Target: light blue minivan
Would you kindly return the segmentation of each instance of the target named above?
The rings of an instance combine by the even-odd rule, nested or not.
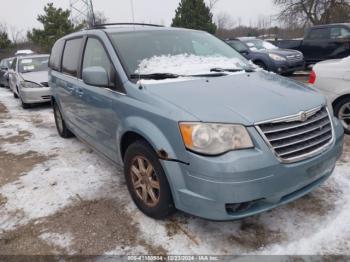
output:
[[[332,173],[343,146],[343,128],[327,107],[325,98],[317,91],[292,80],[258,69],[225,43],[210,34],[199,31],[140,24],[115,24],[100,26],[63,37],[54,44],[50,59],[50,85],[52,89],[52,101],[57,129],[61,137],[67,138],[74,135],[104,156],[123,167],[129,192],[138,208],[148,216],[158,219],[167,217],[177,209],[193,215],[213,220],[228,220],[241,218],[259,213],[299,198],[321,185]]]

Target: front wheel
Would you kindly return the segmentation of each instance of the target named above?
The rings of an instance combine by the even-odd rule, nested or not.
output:
[[[146,142],[139,140],[130,145],[127,149],[124,159],[124,170],[127,186],[133,200],[137,207],[145,214],[150,217],[157,219],[163,219],[175,212],[175,208],[170,188],[165,174],[157,155],[151,147]]]
[[[344,132],[349,135],[350,135],[350,97],[346,97],[337,102],[336,105],[334,107],[334,112],[336,117],[339,119],[342,124],[344,128]]]
[[[57,130],[59,134],[62,138],[69,138],[74,136],[72,132],[68,129],[63,118],[60,110],[56,102],[53,106],[55,121]]]
[[[254,61],[254,64],[267,71],[269,71],[268,68],[265,63],[260,61],[256,61],[255,63]]]
[[[23,109],[27,109],[31,108],[31,104],[25,103],[21,100],[21,104]]]

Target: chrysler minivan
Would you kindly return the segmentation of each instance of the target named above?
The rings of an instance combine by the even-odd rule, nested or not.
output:
[[[128,190],[137,207],[148,216],[158,219],[167,217],[176,210],[213,220],[228,220],[241,218],[259,213],[300,198],[322,184],[332,173],[343,146],[343,128],[327,107],[326,99],[317,91],[297,82],[257,68],[224,42],[205,32],[140,24],[116,24],[106,25],[68,35],[57,41],[53,47],[49,63],[50,71],[49,83],[52,88],[52,102],[57,129],[60,136],[66,138],[74,135],[117,165],[123,166]]]

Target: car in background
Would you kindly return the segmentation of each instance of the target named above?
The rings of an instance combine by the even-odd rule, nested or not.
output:
[[[301,197],[321,185],[331,174],[342,151],[343,139],[343,129],[339,121],[328,112],[326,100],[322,94],[295,81],[254,68],[251,63],[229,46],[209,33],[194,30],[147,25],[103,25],[63,37],[54,44],[50,59],[50,84],[52,88],[52,103],[58,135],[65,138],[75,135],[116,164],[124,168],[126,183],[131,196],[138,208],[148,216],[159,219],[167,217],[177,209],[212,220],[228,220],[237,219],[263,212]]]
[[[9,87],[9,82],[8,71],[11,66],[13,59],[14,58],[7,58],[0,61],[0,86],[5,87]]]
[[[268,71],[271,71],[279,74],[283,74],[290,75],[297,71],[304,69],[304,59],[302,53],[298,51],[285,49],[281,49],[270,43],[266,41],[255,38],[248,37],[244,38],[241,38],[225,41],[230,45],[238,51],[244,56],[260,67]]]
[[[297,50],[303,53],[307,66],[317,63],[321,61],[333,59],[339,59],[344,58],[350,55],[350,23],[345,23],[341,24],[337,24],[319,25],[308,28],[306,31],[303,39],[295,40],[279,40],[274,43],[281,48],[286,48],[290,49]]]
[[[25,56],[20,56],[15,58],[9,71],[9,84],[15,98],[20,98],[23,108],[29,108],[31,104],[38,103],[42,103],[49,102],[51,98],[51,90],[48,84],[48,65],[49,55],[29,55]]]
[[[310,76],[309,82],[316,88],[322,91],[327,98],[331,107],[333,108],[334,114],[340,121],[344,128],[346,134],[350,134],[350,56],[343,59],[338,59],[325,61],[318,63],[314,66]]]
[[[31,55],[35,54],[35,52],[31,50],[27,49],[23,49],[25,50],[17,50],[15,54],[15,56],[20,56]]]

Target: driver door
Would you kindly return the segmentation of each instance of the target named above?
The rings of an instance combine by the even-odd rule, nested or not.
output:
[[[117,151],[116,136],[116,131],[121,117],[118,102],[125,95],[120,93],[116,92],[116,71],[103,45],[102,41],[95,37],[89,37],[86,43],[82,61],[82,73],[86,68],[97,67],[102,67],[107,73],[109,82],[108,86],[103,87],[88,85],[82,81],[76,92],[77,98],[81,107],[77,116],[81,121],[88,136],[88,143],[101,152],[110,158],[114,160]]]

